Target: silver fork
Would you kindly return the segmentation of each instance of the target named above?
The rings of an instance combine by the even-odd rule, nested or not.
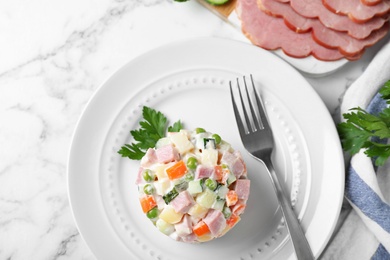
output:
[[[272,131],[270,127],[262,101],[256,90],[252,75],[250,76],[253,92],[250,96],[245,77],[243,78],[245,90],[245,94],[247,98],[245,104],[238,78],[237,85],[240,102],[242,106],[243,118],[241,117],[236,100],[233,93],[232,81],[230,84],[230,91],[236,120],[241,138],[245,149],[254,157],[264,163],[267,169],[275,190],[293,245],[296,255],[299,260],[305,260],[314,259],[312,252],[303,230],[294,212],[289,198],[283,188],[276,174],[271,160],[271,156],[274,146],[274,141]],[[259,112],[257,115],[255,111]]]

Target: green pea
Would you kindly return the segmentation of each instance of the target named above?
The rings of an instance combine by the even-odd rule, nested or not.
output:
[[[197,128],[195,129],[197,134],[206,132],[204,128]]]
[[[158,208],[156,207],[152,208],[154,209],[149,210],[146,214],[149,219],[153,219],[157,217],[159,212],[158,213]]]
[[[221,143],[221,138],[218,134],[214,134],[213,133],[212,138],[214,138],[215,142],[217,145]]]
[[[194,173],[190,171],[191,172],[188,172],[184,177],[186,182],[187,181],[188,182],[194,180],[195,175],[194,174]]]
[[[197,165],[197,159],[195,157],[192,157],[188,158],[187,162],[187,166],[188,168],[193,170],[196,169]]]
[[[154,187],[150,184],[146,184],[144,187],[144,193],[148,195],[150,195],[154,193]]]
[[[151,171],[149,170],[145,170],[143,173],[143,177],[145,181],[149,182],[153,181],[154,177],[153,179],[153,175]]]
[[[224,207],[222,211],[223,215],[224,215],[225,219],[229,219],[231,217],[232,213],[229,207]]]
[[[217,186],[217,182],[215,180],[211,179],[206,179],[205,182],[206,187],[210,189],[211,190],[215,190]]]

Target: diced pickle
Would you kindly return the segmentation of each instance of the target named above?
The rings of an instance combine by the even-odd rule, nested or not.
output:
[[[166,204],[168,204],[175,198],[179,195],[178,191],[174,188],[172,190],[165,195],[164,194],[163,198]]]

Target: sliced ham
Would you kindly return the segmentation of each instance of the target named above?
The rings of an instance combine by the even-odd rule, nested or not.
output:
[[[195,204],[195,202],[193,198],[187,190],[180,192],[179,195],[170,202],[170,204],[176,212],[181,213],[187,213],[190,208]]]
[[[164,209],[166,204],[162,196],[160,195],[155,195],[154,197],[157,204],[157,206],[159,210],[163,210]]]
[[[242,160],[241,161],[238,157],[237,159],[231,166],[232,171],[236,178],[239,178],[246,172],[245,165]]]
[[[195,179],[209,178],[213,173],[214,172],[214,168],[202,165],[198,165],[195,171]]]
[[[150,165],[155,163],[157,162],[157,158],[155,150],[153,148],[149,148],[146,153],[144,157],[142,158],[141,162],[141,166],[146,167],[150,166]]]
[[[144,183],[145,183],[145,181],[142,175],[144,168],[142,167],[140,167],[138,171],[137,176],[135,183],[137,185]]]
[[[284,3],[279,0],[257,0],[258,6],[261,10],[272,16],[283,18],[286,25],[292,30],[297,33],[304,33],[309,32],[312,28],[312,18],[307,18],[299,14],[293,10],[289,3],[289,2]]]
[[[197,238],[197,236],[193,233],[192,233],[189,235],[181,237],[182,241],[188,243],[195,243]]]
[[[245,177],[246,173],[246,168],[240,153],[238,152],[230,153],[232,152],[226,151],[223,154],[221,159],[222,163],[227,164],[237,179],[244,175]]]
[[[184,215],[183,219],[178,223],[174,225],[175,227],[176,232],[179,237],[185,237],[191,234],[192,232],[192,223],[189,215]]]
[[[235,190],[239,199],[243,200],[247,200],[249,196],[250,190],[250,180],[246,179],[240,179],[236,181],[235,186]]]
[[[361,2],[365,5],[371,6],[376,5],[382,2],[382,0],[361,0]]]
[[[385,37],[389,30],[389,24],[388,22],[380,29],[375,31],[368,37],[362,40],[358,40],[347,35],[342,35],[342,33],[338,33],[328,29],[324,27],[318,28],[313,26],[313,37],[315,41],[326,47],[333,48],[338,48],[340,52],[347,56],[354,55],[358,55],[364,51],[364,49],[373,45],[381,39]]]
[[[312,36],[316,42],[325,47],[337,49],[349,59],[353,59],[360,56],[364,52],[365,48],[371,46],[384,37],[387,33],[389,29],[388,23],[378,30],[371,33],[369,37],[361,40],[354,38],[343,32],[339,32],[325,27],[318,19],[310,18],[306,18],[295,12],[289,4],[280,2],[273,0],[258,0],[259,7],[266,12],[278,17],[283,17],[286,24],[293,28],[303,28],[306,30],[312,30]]]
[[[226,220],[224,216],[221,211],[217,210],[210,210],[206,216],[203,220],[205,222],[208,227],[210,231],[213,236],[217,236],[225,229],[226,225]]]
[[[290,4],[293,9],[299,14],[307,18],[317,18],[327,27],[334,30],[339,31],[347,32],[351,36],[358,39],[363,39],[367,37],[375,30],[380,29],[385,23],[387,20],[379,17],[374,18],[369,21],[365,23],[360,24],[356,23],[351,20],[346,16],[342,15],[338,15],[329,10],[323,5],[322,0],[290,0]]]
[[[221,161],[224,163],[229,164],[233,163],[236,159],[236,156],[232,153],[228,151],[225,151],[222,156]]]
[[[377,4],[373,6],[369,6],[362,3],[361,0],[323,0],[323,3],[328,9],[337,14],[342,14],[347,16],[355,22],[359,23],[363,23],[368,21],[374,17],[379,17],[384,16],[388,14],[390,10],[390,0],[384,0]]]
[[[234,159],[229,162],[228,163],[224,157],[222,157],[222,161],[228,164],[229,167],[231,171],[235,176],[237,179],[241,177],[246,171],[245,165],[240,157],[233,155],[235,157],[233,157]]]
[[[343,56],[339,51],[332,49],[326,48],[316,43],[312,38],[310,33],[297,34],[289,29],[284,23],[283,18],[276,18],[268,15],[262,11],[257,6],[257,0],[238,0],[237,2],[236,11],[242,22],[242,32],[250,39],[252,43],[265,49],[272,50],[282,49],[284,53],[292,57],[299,58],[303,58],[312,55],[320,60],[332,61],[341,59]]]
[[[179,160],[180,158],[180,156],[177,150],[170,144],[168,145],[166,145],[157,149],[156,148],[156,153],[157,161],[160,163],[166,163]]]
[[[232,208],[231,206],[231,210],[233,214],[240,215],[244,213],[246,206],[246,200],[239,200]]]
[[[233,171],[237,179],[243,176],[247,177],[247,171],[246,166],[242,157],[241,153],[239,151],[235,151],[232,153],[236,156],[237,160],[236,162],[233,166]]]

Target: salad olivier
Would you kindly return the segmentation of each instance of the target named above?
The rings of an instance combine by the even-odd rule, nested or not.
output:
[[[232,148],[230,144],[225,141],[217,134],[208,132],[201,127],[191,131],[177,128],[171,128],[165,136],[158,139],[154,146],[146,150],[141,160],[136,181],[138,187],[140,204],[143,212],[149,218],[159,231],[178,241],[190,243],[205,242],[224,235],[241,220],[241,215],[245,210],[250,190],[250,181],[247,177],[247,169],[240,153]]]

